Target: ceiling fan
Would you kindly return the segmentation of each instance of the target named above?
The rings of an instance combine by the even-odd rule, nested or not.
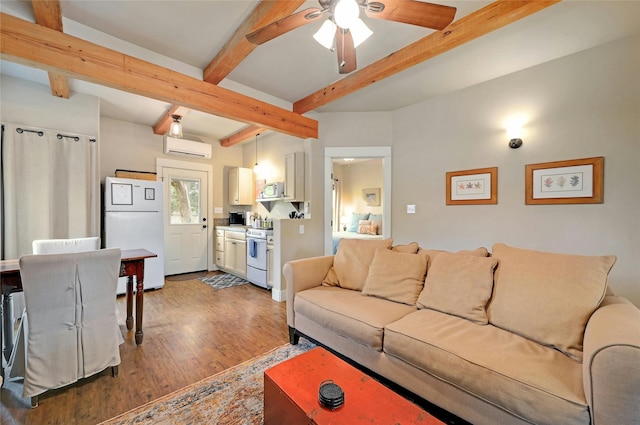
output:
[[[378,1],[362,0],[318,0],[321,8],[313,7],[300,11],[256,30],[245,36],[252,43],[260,45],[281,35],[326,16],[328,17],[314,37],[320,44],[330,49],[334,49],[334,40],[338,59],[339,74],[347,74],[357,69],[355,48],[373,33],[359,17],[360,9],[364,10],[366,15],[370,18],[387,20],[416,25],[437,30],[441,30],[452,22],[456,11],[455,7],[441,5],[414,0],[382,0]]]

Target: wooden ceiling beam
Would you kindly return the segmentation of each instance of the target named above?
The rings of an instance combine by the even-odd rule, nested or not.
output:
[[[0,53],[4,59],[25,65],[56,72],[72,77],[211,114],[255,125],[301,138],[318,138],[318,122],[314,120],[284,109],[185,75],[113,50],[26,21],[4,13],[0,13]]]
[[[354,72],[326,87],[317,91],[294,103],[293,110],[300,114],[306,113],[418,64],[451,50],[457,47],[555,4],[562,0],[528,0],[524,1],[498,0],[452,23],[441,31],[435,32],[377,61],[366,67]]]
[[[246,35],[256,29],[267,25],[290,15],[304,3],[304,0],[263,0],[256,7],[247,19],[240,25],[231,38],[204,70],[203,75],[204,80],[213,84],[217,84],[221,81],[251,53],[258,46],[251,43],[246,39]]]
[[[221,81],[253,51],[257,46],[248,42],[245,35],[254,29],[259,28],[289,15],[305,2],[303,0],[264,0],[259,3],[253,11],[238,28],[230,39],[211,62],[207,66],[203,72],[203,80],[216,85]],[[170,111],[175,109],[177,105],[173,105],[168,113],[162,116],[154,126],[154,133],[162,135],[167,132],[172,120]],[[184,107],[183,110],[189,111]]]
[[[262,127],[254,125],[249,126],[245,127],[240,130],[221,140],[220,141],[220,145],[224,147],[230,147],[237,144],[254,137],[258,134],[263,133],[266,129]]]
[[[37,24],[62,32],[63,30],[61,7],[59,0],[32,0],[32,6]],[[52,95],[63,98],[69,98],[69,86],[67,77],[50,71],[48,74]]]

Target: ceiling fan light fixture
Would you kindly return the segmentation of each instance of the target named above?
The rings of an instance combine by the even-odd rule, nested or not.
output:
[[[368,39],[373,33],[362,20],[363,19],[357,18],[352,25],[350,29],[353,39],[354,44],[354,48],[358,47],[361,43]]]
[[[327,19],[320,28],[313,36],[316,41],[323,46],[328,49],[332,49],[335,36],[336,28],[336,24],[329,19]]]
[[[170,125],[169,132],[168,136],[178,138],[183,138],[182,128],[182,124],[181,126],[180,119],[183,118],[179,115],[172,115],[173,122]]]
[[[354,0],[340,0],[335,7],[334,13],[334,17],[336,24],[340,27],[344,29],[350,29],[353,24],[359,17],[359,8],[358,3]]]

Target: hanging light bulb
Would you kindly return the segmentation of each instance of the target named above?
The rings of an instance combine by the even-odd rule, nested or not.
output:
[[[357,18],[351,26],[350,31],[352,35],[354,43],[354,48],[359,46],[363,42],[370,37],[373,33],[362,20],[363,19]]]
[[[335,21],[338,26],[344,29],[349,29],[354,22],[359,16],[359,6],[355,0],[340,0],[338,4],[335,6],[334,15]]]
[[[335,37],[336,29],[336,24],[329,19],[327,19],[320,28],[313,36],[316,41],[327,49],[331,49],[333,46],[333,42]]]
[[[182,126],[180,122],[181,116],[179,115],[172,115],[173,122],[171,123],[169,131],[169,136],[177,138],[182,138],[183,136],[182,130]]]
[[[258,133],[256,134],[255,143],[255,161],[254,168],[253,170],[255,174],[258,174],[260,170],[260,167],[258,161],[258,137],[260,133]]]

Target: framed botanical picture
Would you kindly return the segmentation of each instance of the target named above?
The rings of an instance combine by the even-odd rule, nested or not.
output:
[[[603,203],[603,177],[604,157],[595,157],[580,159],[525,165],[525,204],[582,204]]]
[[[449,172],[446,173],[446,205],[466,205],[489,204],[497,204],[497,167]]]
[[[381,189],[379,188],[372,188],[368,189],[364,189],[362,190],[362,194],[363,198],[368,206],[380,206],[380,197]]]

